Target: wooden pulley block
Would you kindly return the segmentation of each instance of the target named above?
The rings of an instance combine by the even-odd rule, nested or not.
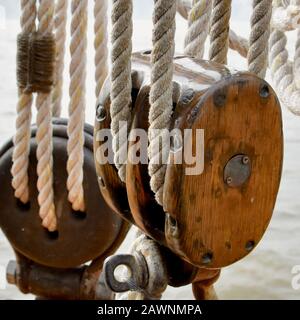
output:
[[[223,268],[241,259],[251,252],[261,239],[271,218],[280,182],[283,157],[283,140],[281,110],[276,94],[267,82],[248,72],[235,72],[220,64],[179,56],[174,59],[174,111],[171,122],[170,132],[177,132],[172,136],[169,158],[165,180],[163,207],[158,205],[150,188],[147,164],[133,163],[131,159],[138,139],[129,142],[126,186],[120,182],[113,164],[97,165],[97,173],[101,182],[100,187],[105,199],[125,217],[129,217],[140,228],[150,236],[169,248],[188,263],[200,268]],[[131,132],[135,129],[148,129],[150,78],[151,67],[149,52],[134,54],[132,61],[133,69],[132,77],[133,91],[132,121]],[[102,93],[97,113],[96,130],[110,127],[109,108],[109,82]],[[103,142],[95,141],[95,152]],[[127,194],[129,208],[126,201],[125,190]],[[114,194],[114,185],[118,191]]]
[[[0,226],[16,252],[39,265],[56,268],[73,268],[102,257],[102,261],[116,250],[123,240],[128,230],[128,224],[123,220],[111,209],[107,205],[97,187],[97,179],[93,154],[93,127],[85,125],[84,170],[84,180],[83,184],[86,208],[86,212],[74,212],[68,200],[68,193],[66,185],[68,176],[66,168],[67,158],[67,120],[58,119],[53,121],[53,165],[55,204],[56,213],[58,221],[58,231],[50,232],[42,227],[39,213],[36,166],[37,168],[36,151],[37,146],[35,140],[36,130],[33,126],[30,144],[29,184],[30,200],[29,204],[24,204],[15,198],[13,189],[11,185],[12,178],[11,173],[13,145],[12,139],[3,147],[0,153],[0,175],[1,179],[0,190]]]

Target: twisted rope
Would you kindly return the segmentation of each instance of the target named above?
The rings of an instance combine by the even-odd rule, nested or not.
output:
[[[254,73],[264,79],[268,65],[268,43],[270,35],[270,24],[272,13],[272,0],[253,0],[253,11],[251,19],[251,27],[250,42],[250,46],[248,54],[248,67],[249,71]]]
[[[31,109],[33,101],[33,95],[30,93],[26,93],[20,89],[19,92],[19,97],[17,107],[16,132],[14,139],[14,147],[12,159],[13,163],[11,171],[13,179],[12,180],[12,185],[15,190],[15,197],[19,199],[26,204],[29,200],[28,173],[30,144],[30,139],[31,131],[30,129],[32,113],[31,115]],[[21,7],[22,12],[21,17],[21,28],[23,34],[29,33],[34,33],[36,30],[35,20],[37,15],[36,8],[36,0],[21,0]]]
[[[185,54],[193,57],[202,58],[204,53],[204,47],[209,31],[210,27],[211,5],[211,0],[193,0],[193,6],[188,15],[188,21],[189,27],[185,39]]]
[[[55,84],[52,95],[52,112],[54,117],[60,117],[62,107],[61,103],[62,103],[63,76],[64,66],[65,46],[66,36],[67,11],[68,7],[68,0],[57,0],[55,11],[55,20],[56,54],[56,67]]]
[[[176,0],[155,0],[155,5],[153,19],[154,26],[153,33],[152,67],[151,78],[150,103],[151,106],[149,114],[149,146],[148,150],[149,162],[148,170],[149,170],[151,188],[155,195],[157,202],[162,205],[163,203],[163,190],[166,167],[169,151],[166,145],[162,146],[168,134],[167,129],[168,129],[172,113],[173,103],[172,94],[173,96],[173,86],[172,82],[173,72],[173,61],[175,46],[175,31],[176,25],[175,21],[176,11]]]
[[[247,57],[249,47],[248,42],[248,40],[238,35],[231,29],[230,28],[229,37],[229,45],[230,49],[237,51],[242,57]],[[191,4],[189,0],[177,0],[177,10],[178,12],[183,18],[187,20],[188,18],[188,13],[190,12],[191,8]]]
[[[132,43],[132,0],[113,0],[112,17],[112,42],[111,61],[112,65],[111,70],[111,120],[112,118],[111,128],[113,139],[114,162],[118,170],[120,179],[125,182],[126,176],[127,142],[128,129],[130,125],[131,113],[131,91],[132,87],[131,78],[131,65]]]
[[[107,11],[108,5],[107,0],[95,0],[94,12],[95,20],[94,30],[95,32],[95,39],[94,43],[95,51],[95,64],[96,70],[95,74],[96,86],[96,98],[98,98],[102,87],[108,73],[108,53],[107,40],[108,28]]]
[[[37,161],[38,159],[37,170],[38,178],[37,187],[39,192],[38,201],[40,208],[39,214],[42,220],[42,225],[50,231],[55,231],[57,227],[57,221],[55,213],[53,185],[53,173],[52,144],[51,93],[38,93],[36,102],[37,112],[37,131],[36,135],[37,147]],[[39,24],[38,31],[39,35],[46,36],[52,33],[54,25],[54,0],[40,0],[38,15]]]
[[[68,173],[67,186],[69,193],[68,198],[74,211],[85,211],[83,183],[83,170],[84,156],[83,152],[84,140],[85,103],[85,89],[86,71],[87,23],[87,12],[88,0],[72,0],[71,7],[72,14],[71,29],[71,37],[70,51],[71,55],[70,72],[70,87],[69,91],[70,97],[68,130],[67,128],[69,138],[67,147],[68,155],[67,169]]]
[[[229,44],[229,27],[231,12],[231,0],[213,0],[213,5],[211,27],[210,35],[211,37],[210,52],[209,54],[210,60],[220,63],[225,64],[227,63],[227,56]]]
[[[299,103],[300,99],[300,91],[297,87],[295,82],[294,71],[294,65],[288,59],[289,55],[287,49],[286,51],[287,37],[282,31],[274,29],[271,34],[270,41],[270,47],[269,62],[271,70],[272,79],[274,83],[280,97],[282,101],[287,107],[290,111],[296,115],[300,115],[300,107]],[[298,44],[299,46],[298,40],[297,43],[296,55],[300,54],[299,53]],[[299,62],[299,56],[295,56],[295,61]]]

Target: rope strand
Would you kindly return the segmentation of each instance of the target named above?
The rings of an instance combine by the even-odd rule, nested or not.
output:
[[[155,195],[157,202],[162,205],[163,203],[163,191],[166,169],[166,161],[170,152],[167,147],[162,148],[161,138],[165,142],[167,132],[166,129],[169,129],[173,106],[173,62],[175,47],[175,34],[176,24],[175,20],[176,14],[176,0],[155,0],[155,5],[153,19],[154,28],[153,33],[152,67],[151,78],[150,103],[151,106],[149,114],[149,146],[148,150],[149,162],[148,170],[151,178],[150,181],[151,188]]]
[[[114,162],[118,170],[119,176],[122,181],[125,181],[126,177],[127,142],[128,128],[130,127],[131,117],[131,92],[132,88],[131,77],[131,65],[132,43],[132,0],[113,0],[112,17],[112,42],[111,61],[112,65],[111,70],[111,128],[113,139]]]
[[[30,93],[26,93],[22,90],[19,89],[19,96],[17,106],[16,133],[14,137],[14,147],[12,159],[13,163],[11,171],[12,175],[12,185],[15,191],[15,197],[24,203],[28,203],[29,199],[28,174],[30,144],[31,128],[30,129],[32,115],[31,110],[33,102],[33,95]],[[21,0],[21,8],[22,12],[20,21],[22,33],[32,33],[36,31],[36,26],[35,22],[37,14],[36,7],[36,0]]]
[[[38,159],[37,170],[38,178],[37,187],[39,192],[38,201],[40,208],[39,214],[42,220],[42,225],[50,231],[55,231],[57,227],[57,219],[55,213],[53,183],[53,169],[52,146],[52,126],[51,97],[51,93],[38,93],[36,102],[37,114],[37,131],[36,135],[37,147],[37,161]],[[39,23],[38,32],[42,37],[52,33],[54,25],[54,0],[40,0],[40,3],[38,11],[38,17]]]
[[[69,192],[68,197],[74,211],[85,211],[83,183],[83,171],[84,155],[83,153],[84,139],[85,105],[85,92],[86,68],[87,28],[87,12],[88,0],[72,0],[71,7],[72,12],[71,31],[71,40],[70,51],[71,55],[70,74],[70,87],[69,91],[70,97],[68,131],[68,144],[67,149],[68,153],[67,172],[68,170],[67,188]]]

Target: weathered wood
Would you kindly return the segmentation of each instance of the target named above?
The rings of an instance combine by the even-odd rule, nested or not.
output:
[[[174,61],[174,112],[170,129],[179,129],[182,134],[185,129],[192,129],[193,142],[178,149],[173,146],[167,171],[164,192],[164,208],[158,206],[149,185],[150,179],[146,164],[131,164],[129,150],[126,186],[132,221],[151,237],[172,250],[179,256],[195,266],[203,268],[221,268],[240,260],[253,250],[263,236],[272,215],[280,180],[283,154],[283,142],[281,112],[278,100],[273,90],[266,82],[247,72],[236,72],[216,63],[178,56]],[[134,54],[133,59],[133,87],[138,96],[134,102],[132,128],[148,129],[150,71],[151,67],[148,54]],[[125,217],[124,209],[121,205],[126,200],[125,186],[120,183],[114,166],[108,165],[97,169],[106,182],[102,192],[107,201]],[[185,162],[178,164],[174,163],[181,151],[185,152],[189,146],[195,154],[196,146],[196,129],[204,129],[204,170],[202,174],[186,175],[186,170],[191,166]],[[108,97],[103,103],[109,115]],[[109,128],[109,117],[103,126]],[[118,196],[120,185],[122,189],[122,197]],[[133,140],[128,147],[135,145]]]
[[[193,150],[195,150],[195,135],[196,129],[205,129],[204,152],[205,161],[203,174],[191,176],[184,173],[189,166],[185,163],[183,165],[169,164],[167,172],[164,193],[164,210],[170,214],[172,226],[166,231],[169,246],[179,254],[193,264],[213,268],[221,268],[240,260],[253,250],[263,236],[272,215],[280,182],[283,152],[283,141],[280,105],[273,90],[267,83],[251,74],[243,73],[237,73],[218,82],[214,87],[210,88],[189,114],[176,117],[175,127],[181,130],[188,128],[193,128]],[[232,187],[232,178],[224,182],[224,169],[230,160],[237,155],[244,155],[251,168],[250,177],[241,185],[237,187]],[[173,164],[176,156],[171,153],[170,159]]]

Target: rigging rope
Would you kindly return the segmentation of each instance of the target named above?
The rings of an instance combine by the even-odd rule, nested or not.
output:
[[[83,172],[84,156],[83,148],[84,144],[85,103],[85,88],[87,55],[86,57],[87,41],[87,16],[88,0],[72,0],[71,5],[72,16],[71,27],[71,38],[70,51],[71,55],[70,72],[70,86],[69,90],[70,100],[69,107],[68,138],[68,144],[67,149],[68,153],[67,172],[68,170],[67,188],[69,192],[68,197],[74,211],[80,211],[84,212],[85,208],[84,198],[83,181],[84,176]]]
[[[126,177],[127,142],[127,138],[131,120],[131,91],[132,87],[131,78],[131,65],[132,43],[132,0],[113,0],[112,17],[112,40],[111,61],[112,65],[111,70],[111,120],[111,128],[113,139],[114,162],[118,170],[119,176],[122,181],[125,181]]]
[[[254,73],[263,79],[265,77],[268,64],[268,44],[270,36],[270,25],[272,13],[272,0],[253,0],[253,11],[251,19],[251,23],[250,46],[248,53],[248,67],[249,71]]]
[[[211,39],[209,56],[211,60],[223,64],[227,64],[227,56],[229,44],[229,27],[231,12],[231,0],[213,0],[213,4],[211,26],[210,37]]]
[[[62,108],[63,84],[64,60],[65,52],[66,32],[67,14],[68,4],[68,0],[57,0],[55,11],[55,34],[56,40],[55,38],[56,44],[56,68],[55,85],[53,90],[52,99],[52,112],[54,117],[60,117]]]
[[[156,199],[159,204],[163,205],[163,189],[166,171],[166,167],[169,151],[164,142],[167,141],[168,131],[172,113],[173,105],[173,60],[175,48],[175,34],[176,24],[175,20],[176,14],[176,0],[154,0],[155,4],[153,18],[154,29],[153,30],[153,48],[151,57],[152,61],[151,79],[150,100],[149,125],[149,146],[148,150],[149,162],[148,168],[149,172],[151,189],[155,194]]]
[[[38,92],[36,101],[37,115],[37,134],[36,132],[37,149],[36,153],[38,162],[37,167],[37,172],[38,176],[37,187],[39,192],[38,201],[40,208],[39,214],[42,220],[42,225],[50,231],[55,231],[57,227],[57,219],[55,213],[53,183],[53,169],[52,146],[52,116],[51,107],[52,97],[51,92],[48,93]],[[46,37],[52,34],[54,26],[54,0],[40,0],[38,11],[38,21],[39,19],[38,34],[42,37]]]
[[[211,0],[193,0],[193,5],[188,15],[188,22],[189,26],[186,34],[185,41],[185,49],[184,54],[191,56],[198,58],[203,58],[205,46],[204,48],[205,42],[209,33],[211,12],[212,8],[211,4]]]
[[[31,111],[33,100],[33,94],[29,92],[25,92],[25,88],[19,88],[19,95],[17,107],[16,132],[14,139],[14,147],[12,159],[13,163],[11,171],[12,175],[12,185],[15,191],[15,197],[26,204],[29,200],[28,173],[31,129],[31,119],[32,115]],[[22,12],[20,21],[22,30],[22,34],[30,34],[36,32],[36,26],[35,22],[37,14],[36,5],[36,0],[21,0],[21,8]]]

